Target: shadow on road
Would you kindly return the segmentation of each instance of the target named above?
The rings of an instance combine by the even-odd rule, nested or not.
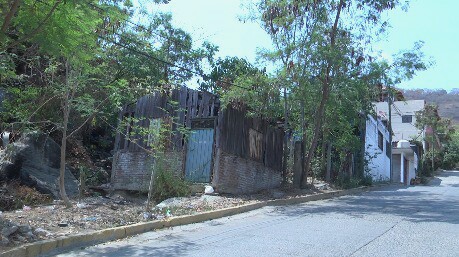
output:
[[[164,257],[173,256],[182,256],[189,252],[197,247],[196,243],[190,242],[184,242],[181,238],[176,236],[168,235],[158,240],[169,240],[169,242],[176,242],[172,244],[168,244],[168,247],[158,246],[158,247],[153,245],[149,246],[145,244],[145,242],[140,241],[136,244],[125,245],[122,247],[115,247],[117,246],[109,247],[106,246],[102,248],[90,248],[85,251],[85,256],[93,256],[110,257],[114,256],[119,257],[147,256],[166,256]]]
[[[300,216],[312,214],[317,215],[326,215],[332,213],[339,213],[351,216],[364,218],[369,215],[390,214],[402,217],[406,220],[414,222],[442,222],[454,224],[459,224],[459,189],[459,172],[443,172],[438,176],[427,186],[417,186],[404,188],[397,186],[392,186],[379,190],[352,196],[346,196],[324,202],[317,202],[300,205],[290,208],[281,208],[277,211],[273,211],[273,215],[283,214],[290,217],[295,216]],[[447,189],[449,195],[443,195]]]

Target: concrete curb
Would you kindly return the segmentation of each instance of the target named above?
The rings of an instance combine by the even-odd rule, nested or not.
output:
[[[0,253],[0,257],[33,257],[45,254],[49,254],[54,251],[59,251],[68,250],[124,238],[135,235],[159,229],[202,222],[255,210],[267,206],[274,206],[298,204],[313,201],[323,200],[346,195],[350,195],[368,191],[372,191],[389,185],[385,184],[368,187],[363,187],[317,194],[287,199],[281,199],[271,200],[234,207],[211,211],[190,215],[175,217],[168,220],[154,221],[107,229],[92,232],[84,233],[52,239],[40,241],[28,244]]]

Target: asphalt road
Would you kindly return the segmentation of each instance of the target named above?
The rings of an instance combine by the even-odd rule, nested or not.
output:
[[[147,233],[127,239],[95,246],[57,256],[98,256],[123,257],[146,256],[324,256],[459,256],[459,171],[443,173],[432,181],[429,186],[391,187],[358,195],[343,197],[291,206],[269,207],[226,218]]]

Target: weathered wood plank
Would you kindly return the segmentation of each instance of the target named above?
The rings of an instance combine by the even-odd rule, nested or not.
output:
[[[206,92],[202,92],[202,99],[200,108],[200,112],[199,117],[209,117],[209,115],[208,111],[209,107],[210,95]]]
[[[211,104],[210,108],[211,106],[210,112],[210,116],[215,116],[216,114],[214,113],[215,105],[215,98],[213,95],[211,98]]]
[[[192,96],[193,94],[192,103],[192,115],[189,117],[193,118],[197,117],[198,107],[199,92],[194,90],[192,90]]]
[[[187,103],[186,120],[186,127],[191,128],[192,109],[193,103],[193,93],[188,88],[187,93]]]

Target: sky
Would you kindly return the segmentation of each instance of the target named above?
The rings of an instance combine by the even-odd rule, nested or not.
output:
[[[400,10],[393,10],[385,16],[391,26],[385,38],[374,46],[386,56],[390,56],[402,50],[411,49],[416,41],[422,40],[425,44],[423,50],[426,56],[436,62],[427,70],[419,73],[411,80],[403,83],[398,86],[405,89],[423,88],[434,89],[445,89],[449,91],[454,88],[459,88],[459,51],[456,45],[459,41],[459,16],[456,12],[459,8],[459,0],[411,0],[407,12]],[[258,24],[251,22],[242,23],[239,18],[248,12],[242,7],[244,0],[171,0],[169,4],[152,6],[155,10],[172,13],[174,25],[190,33],[195,41],[199,44],[206,40],[218,46],[219,50],[218,57],[235,56],[245,58],[252,62],[256,62],[256,53],[258,49],[271,47],[271,42],[269,37]]]

